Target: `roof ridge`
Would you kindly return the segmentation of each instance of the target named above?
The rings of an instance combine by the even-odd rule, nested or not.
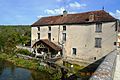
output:
[[[98,12],[103,11],[107,13],[105,10],[96,10],[94,11],[89,11],[76,13],[69,13],[66,15],[73,15],[78,14],[82,14],[94,12]],[[49,16],[41,17],[42,18],[55,17],[63,16],[63,14],[59,14],[61,15],[55,15],[51,16],[53,15]]]
[[[76,13],[74,14],[81,14],[93,12],[98,12],[102,11],[107,12],[103,10],[96,10],[94,11],[88,11]]]
[[[103,22],[109,22],[117,20],[107,12],[103,10],[97,10],[95,11],[89,11],[80,13],[70,14],[65,15],[67,16],[59,15],[53,16],[43,17],[33,24],[31,25],[34,26],[41,26],[50,25],[54,25],[69,24],[79,24],[86,23],[84,24],[88,23]],[[94,16],[91,15],[93,12]],[[94,18],[95,19],[92,18],[93,16]],[[93,20],[90,20],[91,19]]]

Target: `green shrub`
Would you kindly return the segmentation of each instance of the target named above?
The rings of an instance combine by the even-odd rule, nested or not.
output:
[[[30,55],[32,53],[30,52],[26,49],[17,49],[16,53],[22,54],[25,55]]]

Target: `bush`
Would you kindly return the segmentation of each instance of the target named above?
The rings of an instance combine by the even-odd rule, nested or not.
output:
[[[22,54],[25,55],[31,55],[31,51],[30,53],[27,49],[17,49],[16,53]]]

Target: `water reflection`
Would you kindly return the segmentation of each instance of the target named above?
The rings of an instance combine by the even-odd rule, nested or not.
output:
[[[7,61],[0,60],[0,80],[51,80],[48,78],[50,78],[49,74],[48,74],[44,72],[43,74],[43,72],[39,72],[35,71],[22,68],[18,67],[15,66],[10,63],[6,62]]]
[[[0,62],[0,76],[2,74],[4,66],[1,65],[4,65],[4,63],[1,59]]]
[[[11,69],[12,68],[6,68],[2,71],[4,72],[0,75],[0,80],[30,80],[31,76],[31,75],[30,71],[20,68],[18,68],[14,69],[14,73]]]

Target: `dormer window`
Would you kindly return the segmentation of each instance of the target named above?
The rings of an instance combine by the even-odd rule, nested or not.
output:
[[[85,21],[90,22],[94,21],[94,14],[90,14],[88,17],[88,18],[85,19]]]
[[[90,14],[89,17],[89,21],[94,21],[94,14]]]

